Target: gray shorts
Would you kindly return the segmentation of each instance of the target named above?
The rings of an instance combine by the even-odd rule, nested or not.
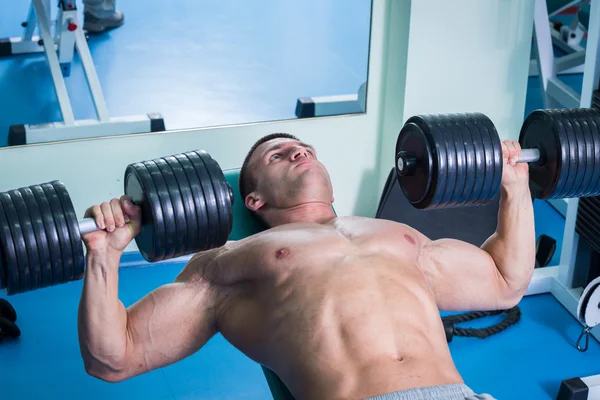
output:
[[[412,389],[391,393],[369,398],[368,400],[441,400],[495,400],[490,394],[475,394],[469,387],[464,384],[450,384],[446,385],[432,386]]]

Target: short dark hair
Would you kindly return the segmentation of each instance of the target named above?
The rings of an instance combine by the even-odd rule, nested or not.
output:
[[[256,189],[256,185],[257,183],[251,171],[252,167],[250,163],[251,158],[255,150],[262,144],[268,141],[279,138],[285,138],[300,141],[296,136],[286,133],[272,133],[263,137],[256,141],[247,154],[241,168],[239,178],[239,189],[243,202],[247,195]]]

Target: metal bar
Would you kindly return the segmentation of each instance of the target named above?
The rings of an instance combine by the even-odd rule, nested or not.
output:
[[[40,35],[45,44],[44,48],[57,96],[63,119],[66,125],[74,125],[75,120],[72,108],[69,100],[65,82],[62,75],[56,52],[53,45],[54,43],[50,33],[49,22],[44,5],[42,4],[42,0],[32,0],[38,17]]]
[[[59,7],[59,18],[56,18],[58,22],[56,28],[56,33],[58,48],[59,61],[61,65],[69,64],[73,61],[73,57],[75,44],[75,34],[68,29],[69,25],[72,21],[73,17],[77,17],[76,11],[64,11]]]
[[[85,218],[87,219],[78,220],[80,233],[83,235],[92,232],[99,230],[98,226],[93,218]]]
[[[540,152],[539,150],[534,148],[535,149],[522,149],[519,157],[518,162],[528,163],[531,162],[535,162],[539,160],[540,156]]]
[[[539,70],[540,82],[540,89],[545,108],[559,108],[559,104],[553,97],[548,94],[548,83],[552,78],[556,77],[554,53],[551,30],[548,20],[548,13],[546,0],[536,0],[534,10],[534,46]]]
[[[549,13],[549,17],[551,17],[559,14],[568,8],[569,8],[575,5],[579,4],[580,0],[573,0],[568,3],[563,5],[557,9],[552,11],[552,13]]]
[[[590,16],[586,52],[583,80],[579,107],[586,108],[591,107],[593,91],[598,89],[599,82],[600,68],[600,5],[596,1],[591,3],[590,8]]]
[[[31,40],[24,40],[21,38],[10,38],[11,46],[11,55],[23,54],[38,53],[44,52],[44,46],[39,46],[38,42],[41,38],[37,36],[33,36]]]
[[[38,124],[24,124],[25,137],[20,139],[26,142],[14,145],[53,142],[59,141],[83,139],[89,138],[126,135],[152,132],[152,121],[147,114],[143,114],[130,116],[116,117],[111,118],[109,122],[100,122],[95,119],[78,120],[74,125],[66,125],[60,122],[54,122]]]
[[[110,118],[107,106],[103,94],[102,90],[88,46],[82,28],[78,22],[74,22],[78,25],[74,32],[77,48],[86,76],[88,84],[96,110],[96,113],[100,122],[109,122]],[[76,12],[69,11],[68,13],[73,16],[74,21],[77,21],[76,16],[77,16]]]
[[[585,58],[585,54],[583,54],[581,63],[571,66],[576,60],[562,60],[562,58],[577,54],[578,53],[572,53],[572,54],[565,56],[560,57],[556,59],[556,71],[557,75],[582,74],[584,70],[584,64],[583,59]],[[529,73],[528,77],[537,77],[539,74],[539,70],[537,60],[533,59],[530,62]]]
[[[553,77],[548,80],[546,90],[546,95],[556,101],[562,106],[566,108],[579,108],[581,100],[581,96],[570,87],[556,77]],[[562,107],[556,106],[553,108],[560,108]]]
[[[33,3],[30,3],[27,20],[27,25],[24,29],[23,35],[22,38],[23,41],[28,41],[32,40],[33,36],[33,34],[35,31],[36,25],[35,21],[36,17],[36,15]]]

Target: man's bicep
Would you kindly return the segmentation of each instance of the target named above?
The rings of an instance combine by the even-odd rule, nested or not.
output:
[[[133,376],[171,364],[187,357],[197,351],[216,333],[215,320],[215,309],[213,289],[208,283],[201,280],[202,279],[179,281],[159,287],[128,308],[128,352],[129,361],[135,361],[130,366],[133,370],[128,373]]]
[[[426,244],[423,248],[420,260],[421,265],[434,293],[438,306],[442,310],[453,311],[498,309],[505,308],[506,302],[506,284],[493,259],[487,252],[471,244],[453,239],[440,239]]]

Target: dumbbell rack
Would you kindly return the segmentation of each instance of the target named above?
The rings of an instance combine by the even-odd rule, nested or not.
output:
[[[50,4],[50,0],[31,0],[27,20],[22,24],[24,28],[22,37],[0,39],[0,56],[9,56],[18,54],[45,53],[50,70],[63,121],[40,124],[21,124],[9,126],[9,145],[16,145],[74,139],[162,131],[166,130],[163,119],[159,113],[122,117],[110,117],[84,32],[79,21],[75,0],[59,0],[57,16],[53,33],[51,28],[52,24]],[[98,119],[75,120],[64,77],[70,76],[71,65],[76,47],[79,54]],[[37,27],[40,35],[34,35]]]

